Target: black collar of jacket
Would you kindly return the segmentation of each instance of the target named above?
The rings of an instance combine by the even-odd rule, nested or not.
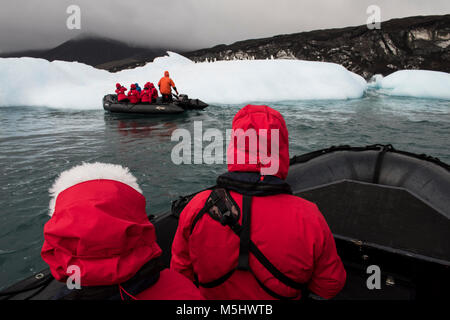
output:
[[[217,187],[225,188],[245,195],[254,196],[264,196],[280,194],[293,194],[290,185],[283,180],[275,176],[262,176],[256,172],[228,172],[217,177]]]

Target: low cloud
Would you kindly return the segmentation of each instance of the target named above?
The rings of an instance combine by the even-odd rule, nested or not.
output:
[[[50,48],[81,34],[95,34],[143,46],[185,49],[195,49],[242,40],[319,29],[365,24],[367,19],[366,8],[373,3],[381,8],[381,20],[417,15],[445,14],[450,12],[450,1],[446,0],[423,1],[415,0],[380,1],[364,0],[319,0],[311,1],[285,0],[272,1],[266,0],[155,0],[148,1],[86,0],[32,1],[16,0],[2,3],[0,14],[0,52],[35,49]],[[66,26],[67,17],[66,8],[73,3],[81,8],[81,30],[69,30]]]

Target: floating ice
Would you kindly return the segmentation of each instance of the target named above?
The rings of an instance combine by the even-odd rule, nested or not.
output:
[[[385,94],[397,96],[405,96],[425,98],[433,98],[450,100],[450,74],[443,72],[420,70],[401,70],[393,73],[383,78],[381,75],[375,75],[369,83],[369,86],[378,89]]]
[[[97,109],[102,108],[102,97],[108,93],[113,93],[116,81],[128,87],[132,83],[138,82],[142,85],[148,81],[157,83],[165,70],[169,70],[180,92],[203,100],[208,103],[217,103],[226,104],[252,102],[271,102],[293,100],[322,99],[349,99],[362,97],[368,85],[364,79],[358,75],[347,70],[338,64],[297,60],[245,60],[196,63],[178,54],[169,52],[167,56],[158,58],[142,67],[113,73],[97,69],[81,63],[57,61],[51,62],[42,59],[28,58],[0,58],[0,106],[45,106],[54,108]],[[450,73],[416,70],[405,70],[396,72],[384,78],[378,75],[373,78],[369,86],[389,95],[450,99]]]
[[[128,87],[132,83],[138,82],[142,85],[148,81],[157,83],[165,70],[169,70],[179,92],[209,103],[243,103],[253,101],[263,101],[268,102],[290,100],[315,99],[346,99],[362,97],[367,87],[366,81],[361,77],[347,70],[338,64],[295,60],[260,60],[238,61],[221,61],[209,63],[196,63],[178,54],[169,52],[168,56],[160,57],[142,67],[113,73],[97,69],[81,63],[56,61],[50,62],[42,59],[28,58],[0,58],[0,106],[44,106],[58,108],[74,108],[93,109],[102,108],[102,97],[108,93],[113,93],[116,81]]]

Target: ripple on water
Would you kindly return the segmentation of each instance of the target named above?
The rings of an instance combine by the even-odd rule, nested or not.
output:
[[[210,128],[229,129],[234,115],[243,105],[209,106],[204,112],[190,112],[180,115],[151,117],[107,114],[100,110],[85,111],[38,108],[0,108],[0,159],[2,166],[0,177],[0,196],[2,207],[0,211],[0,288],[29,275],[32,270],[39,270],[46,266],[40,258],[40,248],[42,244],[42,228],[47,220],[48,190],[59,173],[84,161],[100,161],[121,164],[128,167],[137,177],[147,199],[147,214],[158,214],[169,209],[171,201],[184,194],[189,194],[214,184],[216,176],[226,170],[226,164],[202,165],[174,165],[170,160],[171,149],[177,143],[169,141],[173,130],[184,128],[192,132],[194,121],[203,121],[203,130]],[[339,144],[364,145],[378,143],[392,143],[396,148],[418,153],[424,153],[437,157],[446,162],[450,162],[448,146],[450,139],[450,102],[446,101],[382,96],[378,93],[369,92],[363,99],[336,101],[287,101],[271,104],[284,115],[289,131],[291,156]]]

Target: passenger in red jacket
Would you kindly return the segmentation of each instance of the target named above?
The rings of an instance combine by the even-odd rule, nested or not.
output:
[[[52,197],[50,204],[50,219],[44,227],[44,242],[41,253],[43,260],[48,264],[55,279],[64,282],[78,270],[81,289],[71,289],[64,286],[54,299],[107,299],[138,300],[145,299],[170,300],[203,299],[198,289],[187,279],[175,271],[162,268],[159,260],[162,253],[157,243],[154,226],[149,222],[145,209],[146,201],[135,178],[127,169],[117,165],[98,163],[91,163],[78,166],[64,172],[59,176],[50,190]]]
[[[147,104],[151,103],[151,99],[150,94],[151,96],[151,91],[149,86],[149,82],[148,82],[144,85],[144,89],[141,92],[141,103]]]
[[[121,85],[119,84],[121,83],[116,83],[116,88],[115,92],[116,92],[118,98],[118,102],[123,102],[128,101],[128,97],[127,96],[125,93],[126,90],[127,92],[127,89]]]
[[[156,100],[158,97],[158,92],[153,83],[149,83],[149,86],[151,91],[150,95],[153,103],[157,101]]]
[[[141,93],[141,102],[144,103],[155,103],[158,96],[157,90],[156,89],[153,84],[153,83],[148,82],[144,85],[144,89]]]
[[[171,267],[198,284],[203,296],[208,299],[299,299],[309,291],[326,299],[334,297],[345,285],[346,273],[337,253],[333,236],[325,220],[316,205],[292,194],[290,187],[284,180],[287,176],[289,165],[288,133],[285,122],[280,113],[266,106],[255,106],[249,105],[238,111],[233,120],[233,132],[227,155],[228,172],[220,176],[214,189],[201,192],[190,201],[181,213],[172,249]],[[246,140],[251,140],[252,134],[255,140],[253,145]]]
[[[136,90],[136,85],[131,83],[130,90],[128,93],[128,98],[131,104],[136,104],[140,102],[140,94],[138,90]]]

